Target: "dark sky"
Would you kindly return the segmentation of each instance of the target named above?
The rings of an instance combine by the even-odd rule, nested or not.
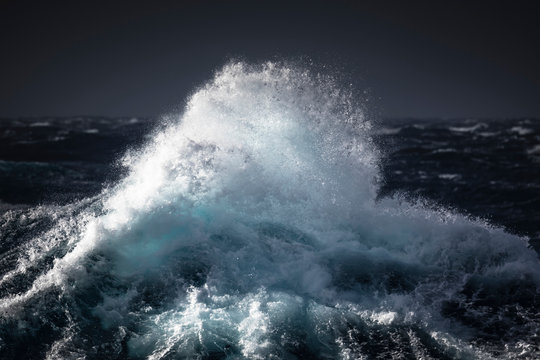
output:
[[[181,107],[186,96],[208,78],[231,57],[240,57],[252,61],[306,56],[320,64],[327,64],[340,69],[357,88],[369,90],[374,102],[372,110],[381,116],[398,117],[503,117],[540,116],[540,6],[533,1],[475,1],[330,1],[326,2],[236,1],[150,1],[146,3],[110,1],[31,2],[21,1],[3,1],[0,6],[0,116],[81,115],[104,115],[155,116]]]

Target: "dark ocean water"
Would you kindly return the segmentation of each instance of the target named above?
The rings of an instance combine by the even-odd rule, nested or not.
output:
[[[399,192],[413,198],[420,198],[474,216],[483,218],[512,232],[529,237],[532,245],[540,251],[540,119],[382,119],[377,122],[374,138],[383,152],[381,167],[382,178],[379,196],[384,197]],[[156,119],[141,118],[76,117],[71,118],[43,118],[0,119],[0,203],[3,208],[34,206],[41,204],[64,204],[98,194],[105,184],[119,180],[123,172],[117,161],[127,149],[141,146],[160,123]]]
[[[278,65],[253,68],[233,63],[216,75],[216,79],[193,95],[184,114],[158,119],[89,117],[0,119],[0,355],[1,359],[55,358],[241,359],[292,358],[445,358],[537,358],[539,351],[540,215],[540,119],[397,119],[368,122],[346,92],[339,92],[331,79],[311,78],[308,73]]]

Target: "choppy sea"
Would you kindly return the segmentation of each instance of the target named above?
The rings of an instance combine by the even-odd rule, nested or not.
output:
[[[159,118],[53,117],[0,119],[0,359],[373,359],[377,358],[444,359],[534,359],[540,357],[540,260],[540,119],[372,119],[350,90],[341,88],[333,78],[285,64],[268,63],[256,66],[230,62],[186,101],[185,111]]]

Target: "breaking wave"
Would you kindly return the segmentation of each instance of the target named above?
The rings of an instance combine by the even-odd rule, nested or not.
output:
[[[29,210],[10,210],[1,219],[0,352],[4,358],[228,358],[232,359],[301,358],[531,358],[538,356],[538,291],[540,268],[537,256],[525,240],[484,223],[449,211],[395,198],[377,200],[379,152],[370,139],[374,128],[353,93],[338,86],[334,78],[284,63],[247,64],[231,62],[190,97],[182,115],[164,117],[163,126],[142,149],[127,152],[122,161],[128,173],[121,181],[104,189],[99,196],[65,206],[44,206]]]

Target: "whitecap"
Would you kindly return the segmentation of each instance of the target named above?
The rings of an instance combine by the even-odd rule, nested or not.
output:
[[[215,78],[192,94],[183,113],[164,117],[165,128],[157,131],[143,148],[127,153],[122,160],[127,175],[94,198],[63,207],[41,207],[28,212],[5,214],[3,226],[34,231],[35,236],[16,248],[18,258],[9,262],[1,285],[8,289],[0,304],[4,324],[11,327],[20,319],[33,319],[38,329],[42,321],[73,318],[77,326],[66,320],[66,329],[43,327],[50,332],[49,357],[70,353],[70,347],[83,346],[87,357],[117,354],[152,359],[179,357],[282,358],[309,357],[325,358],[374,356],[428,350],[457,355],[501,354],[502,346],[483,324],[505,319],[504,331],[519,333],[519,351],[534,343],[538,321],[526,311],[516,312],[515,296],[530,299],[530,289],[540,285],[540,266],[537,256],[524,239],[469,217],[400,198],[377,198],[380,155],[372,139],[375,129],[350,91],[341,89],[332,78],[287,64],[269,62],[254,66],[234,61],[216,73]],[[45,231],[32,230],[30,218],[50,217],[55,226]],[[471,328],[461,323],[462,314],[475,321]],[[459,174],[441,174],[441,179],[457,179]],[[519,294],[503,292],[511,283]],[[101,345],[107,341],[112,350],[108,354]]]
[[[454,132],[473,132],[479,129],[485,129],[489,127],[488,124],[484,123],[477,123],[477,124],[467,127],[454,127],[450,126],[449,129],[450,130]]]
[[[532,129],[519,126],[514,126],[516,127],[512,127],[509,131],[515,133],[516,133],[521,136],[524,136],[533,133],[533,131]]]

